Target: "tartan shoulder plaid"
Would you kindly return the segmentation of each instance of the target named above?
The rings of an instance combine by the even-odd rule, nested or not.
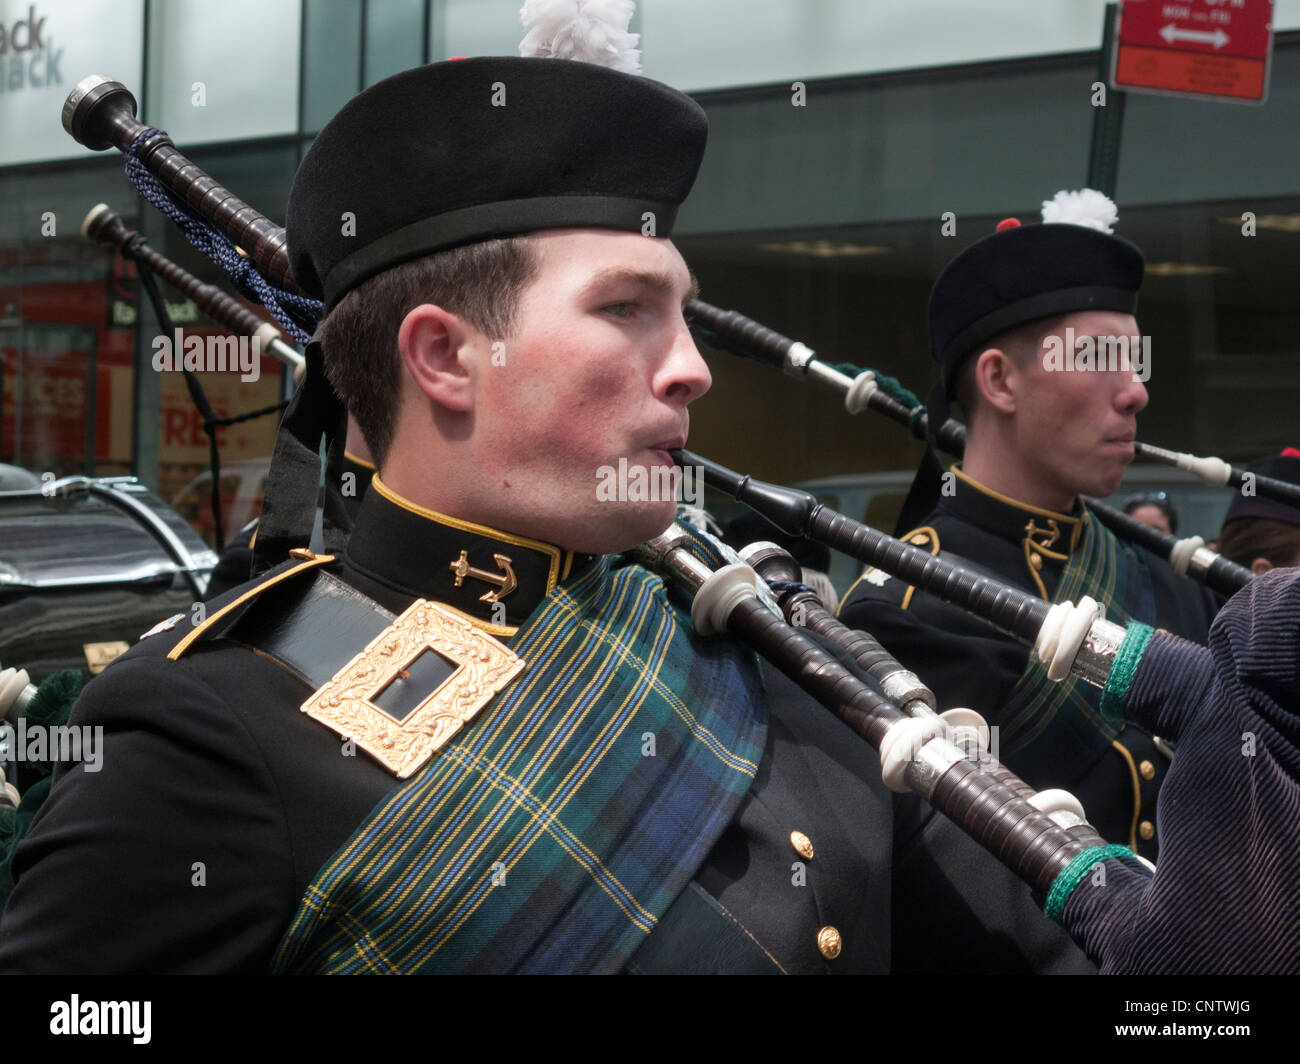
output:
[[[273,959],[272,971],[329,973],[618,972],[687,885],[740,806],[756,774],[766,735],[767,709],[755,655],[732,640],[701,639],[657,575],[607,556],[553,590],[510,642],[527,668],[416,776],[378,805],[311,882]],[[718,564],[716,550],[691,531],[698,551]]]
[[[1111,746],[1122,727],[1107,721],[1100,711],[1101,692],[1073,675],[1058,683],[1049,680],[1045,667],[1031,651],[1025,670],[1001,710],[1000,750],[1003,757],[1013,759],[1018,773],[1030,781],[1062,764],[1088,764]],[[1086,512],[1083,544],[1068,560],[1054,595],[1054,601],[1076,601],[1085,594],[1106,605],[1106,618],[1123,625],[1132,620],[1155,623],[1155,595],[1150,571],[1131,545],[1124,543]]]

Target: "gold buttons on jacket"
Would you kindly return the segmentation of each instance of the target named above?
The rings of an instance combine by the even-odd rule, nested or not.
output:
[[[1143,759],[1138,766],[1138,770],[1144,780],[1152,780],[1156,774],[1154,764],[1149,760]]]
[[[832,960],[840,955],[842,948],[842,940],[839,932],[834,926],[828,925],[820,929],[817,938],[818,951],[827,959]]]
[[[1043,564],[1041,555],[1034,553],[1030,553],[1030,563],[1035,570],[1041,571]]]
[[[1139,825],[1138,831],[1140,836],[1143,840],[1149,840],[1153,838],[1155,834],[1155,828],[1152,822],[1148,820],[1144,820]]]
[[[806,860],[811,860],[814,855],[814,849],[810,839],[807,835],[800,831],[795,830],[790,833],[789,839],[794,849],[798,855]]]

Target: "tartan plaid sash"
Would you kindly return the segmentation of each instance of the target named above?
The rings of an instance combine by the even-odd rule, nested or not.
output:
[[[1025,669],[1000,713],[999,751],[1030,784],[1043,773],[1059,776],[1060,765],[1092,765],[1124,727],[1107,721],[1098,710],[1102,692],[1073,675],[1058,683],[1048,679],[1045,665],[1031,652]],[[1132,546],[1119,540],[1089,514],[1085,513],[1082,546],[1069,557],[1055,593],[1054,601],[1075,601],[1087,594],[1105,605],[1107,619],[1123,625],[1132,620],[1155,623],[1154,589],[1148,568]]]
[[[766,735],[767,708],[754,655],[733,640],[706,640],[694,635],[687,612],[670,600],[662,580],[646,570],[606,556],[554,589],[517,633],[510,646],[528,664],[523,673],[408,783],[383,800],[314,878],[272,960],[272,971],[321,973],[618,972],[688,883],[737,811],[754,778]],[[717,565],[717,554],[694,535],[697,549]]]

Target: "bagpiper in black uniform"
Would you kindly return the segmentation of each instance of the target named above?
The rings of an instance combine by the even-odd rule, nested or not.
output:
[[[1060,787],[1074,792],[1103,836],[1154,860],[1158,846],[1156,794],[1169,764],[1169,745],[1135,727],[1111,724],[1098,713],[1099,692],[1074,678],[1052,685],[1025,646],[958,609],[874,569],[868,569],[841,601],[840,620],[874,635],[933,689],[942,707],[971,706],[998,728],[997,753],[1009,767],[1036,788]],[[1089,596],[1106,603],[1111,620],[1138,619],[1203,644],[1219,600],[1203,586],[1176,576],[1167,563],[1141,548],[1119,541],[1076,502],[1068,514],[1029,505],[976,482],[957,465],[937,484],[925,464],[912,497],[929,495],[933,508],[900,538],[1051,601]],[[943,423],[959,368],[971,357],[993,346],[1005,331],[1041,319],[1088,309],[1132,314],[1143,273],[1142,253],[1128,241],[1083,225],[1060,223],[1024,226],[1004,224],[1000,231],[977,242],[949,264],[934,286],[929,309],[932,349],[941,366],[943,380],[929,406],[930,424]],[[974,428],[967,424],[968,454]]]
[[[1004,867],[913,799],[885,792],[875,751],[731,640],[699,638],[656,576],[611,554],[594,556],[474,522],[475,513],[439,514],[388,486],[386,476],[428,468],[423,449],[395,447],[380,464],[340,558],[303,550],[213,602],[200,628],[174,617],[89,684],[71,723],[104,727],[102,772],[65,764],[16,859],[16,887],[0,922],[0,969],[21,971],[750,972],[1089,970],[1090,965]],[[332,306],[370,275],[465,241],[565,227],[600,233],[601,253],[582,275],[628,258],[681,266],[669,244],[642,245],[647,210],[664,237],[704,153],[705,117],[694,101],[658,83],[576,61],[488,58],[431,64],[382,81],[354,99],[317,137],[296,178],[287,217],[296,277]],[[674,272],[672,298],[654,297],[683,365],[694,357],[676,301],[685,269]],[[285,425],[322,397],[320,352],[309,349],[307,377]],[[530,388],[584,372],[580,355],[560,348]],[[571,319],[608,337],[624,302]],[[635,331],[619,348],[659,364],[668,354]],[[343,209],[357,217],[357,240],[338,239]],[[310,508],[315,480],[306,477],[297,497]],[[491,105],[503,85],[509,106]]]
[[[297,707],[382,626],[370,601],[398,615],[418,596],[450,605],[506,639],[563,577],[579,577],[595,560],[544,544],[439,520],[385,489],[379,478],[365,500],[341,566],[306,557],[215,602],[214,609],[251,593],[247,607],[214,623],[178,654],[178,643],[197,634],[184,620],[148,638],[91,684],[74,712],[73,722],[104,726],[106,758],[99,774],[61,765],[51,797],[18,854],[16,891],[0,925],[0,970],[45,972],[265,972],[317,872],[398,784],[393,774]],[[764,668],[769,715],[762,759],[749,794],[678,900],[625,966],[635,972],[1089,971],[1087,961],[1033,904],[1028,889],[946,821],[882,787],[877,753],[773,669]],[[518,588],[504,599],[507,625],[493,625],[481,580],[455,587],[446,565],[464,550],[474,565],[491,571],[494,555],[508,555]],[[463,970],[499,971],[500,954],[486,941]],[[339,578],[312,581],[322,567]]]

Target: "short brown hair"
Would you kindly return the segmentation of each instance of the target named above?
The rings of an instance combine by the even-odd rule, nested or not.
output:
[[[1300,551],[1300,526],[1266,518],[1246,516],[1226,521],[1220,533],[1218,552],[1239,565],[1249,567],[1256,558],[1263,557],[1276,567],[1293,566]]]
[[[402,264],[368,279],[346,294],[323,321],[321,338],[327,377],[361,430],[377,467],[382,467],[393,441],[397,406],[401,393],[401,359],[397,345],[398,330],[407,312],[419,305],[430,302],[458,315],[491,337],[505,339],[511,334],[520,295],[536,271],[536,251],[526,235],[462,245]]]
[[[959,369],[953,385],[953,394],[960,405],[965,418],[969,421],[973,415],[973,408],[978,403],[979,393],[975,380],[974,368],[980,355],[993,347],[1004,351],[1019,369],[1024,369],[1038,351],[1043,338],[1056,330],[1066,315],[1060,314],[1024,323],[997,335],[982,343],[965,361]]]

